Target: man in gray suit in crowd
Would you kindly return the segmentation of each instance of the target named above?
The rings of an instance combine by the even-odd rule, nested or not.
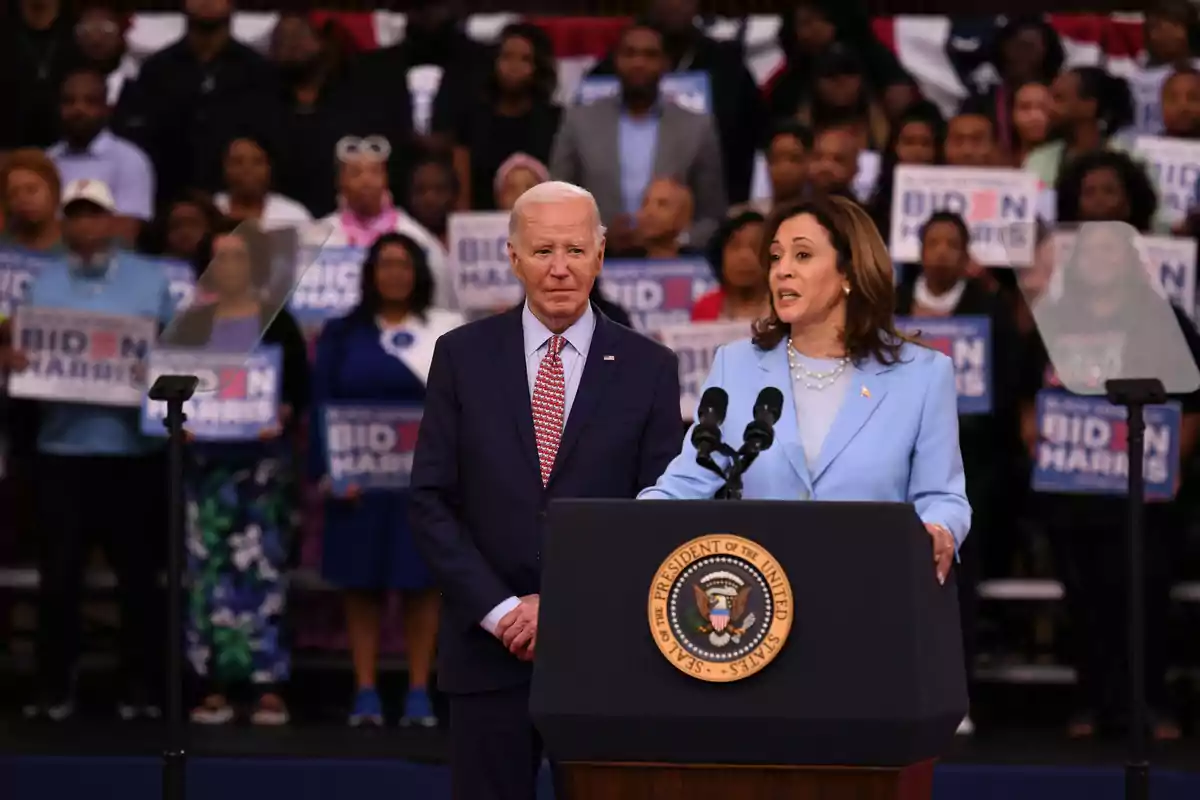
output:
[[[717,132],[711,116],[690,111],[660,95],[659,86],[668,65],[661,33],[647,24],[635,24],[624,31],[615,51],[615,67],[620,87],[619,94],[567,110],[553,146],[550,167],[552,178],[584,186],[594,195],[606,226],[610,249],[620,252],[638,246],[634,216],[640,207],[646,189],[655,178],[670,178],[689,188],[695,201],[695,213],[687,244],[702,248],[723,217],[727,204]]]

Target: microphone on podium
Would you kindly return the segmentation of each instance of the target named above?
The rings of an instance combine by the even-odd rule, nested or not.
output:
[[[782,414],[783,396],[781,391],[774,387],[766,387],[759,393],[753,408],[753,420],[746,426],[742,446],[734,455],[729,469],[726,475],[726,482],[719,495],[726,499],[740,500],[742,496],[742,476],[756,458],[758,454],[772,445],[774,440],[774,425]]]
[[[710,387],[703,393],[699,405],[696,424],[693,429],[691,441],[697,452],[696,460],[698,464],[724,477],[724,473],[712,458],[713,451],[720,452],[724,449],[720,427],[726,416],[728,405],[728,394],[720,387]]]
[[[775,439],[773,427],[782,414],[783,397],[782,392],[774,387],[766,387],[759,394],[755,402],[752,421],[748,424],[744,434],[742,452],[746,459],[745,468],[761,451],[769,449]]]

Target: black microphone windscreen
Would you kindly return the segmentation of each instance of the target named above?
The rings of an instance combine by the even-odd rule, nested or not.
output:
[[[718,425],[724,422],[727,412],[729,398],[726,392],[718,387],[709,387],[703,394],[700,400],[697,418],[706,418],[711,415],[711,421]]]
[[[783,401],[783,397],[782,393],[778,388],[772,387],[765,387],[758,395],[755,406],[756,413],[758,409],[763,409],[770,415],[772,424],[778,421],[782,413]]]

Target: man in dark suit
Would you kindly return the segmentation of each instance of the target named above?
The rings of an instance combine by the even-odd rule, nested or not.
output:
[[[444,335],[436,345],[428,378],[426,402],[412,471],[411,512],[414,535],[443,593],[446,616],[440,629],[438,686],[450,695],[452,792],[455,800],[532,800],[543,747],[528,715],[528,691],[537,640],[541,552],[547,505],[554,498],[631,498],[655,481],[681,447],[677,358],[669,349],[608,319],[589,302],[589,293],[604,261],[604,232],[593,196],[577,186],[552,181],[533,188],[519,199],[512,212],[508,250],[514,272],[526,289],[526,302],[518,308],[467,325]]]

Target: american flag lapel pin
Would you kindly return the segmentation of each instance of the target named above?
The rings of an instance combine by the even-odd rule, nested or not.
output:
[[[860,395],[865,398],[870,398],[871,396],[870,392],[864,384],[861,388]]]
[[[615,361],[615,356],[613,355],[604,355],[603,358],[604,361]]]

